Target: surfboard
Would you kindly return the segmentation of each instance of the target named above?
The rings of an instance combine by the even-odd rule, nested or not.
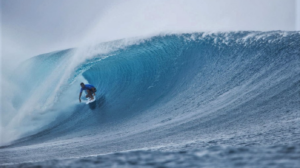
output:
[[[94,102],[96,100],[96,96],[95,95],[93,100],[89,99],[87,100],[86,104],[88,104]]]

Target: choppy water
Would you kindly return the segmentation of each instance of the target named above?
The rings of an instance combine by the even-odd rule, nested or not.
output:
[[[131,151],[95,156],[67,159],[58,159],[35,162],[1,166],[4,167],[146,167],[203,167],[273,167],[284,168],[299,167],[300,163],[300,145],[265,146],[245,146],[223,147],[215,145],[210,145],[201,149],[196,148],[192,145],[186,145],[188,146],[178,151],[165,151],[161,149],[159,150],[149,150]],[[194,148],[192,149],[186,149],[188,148]]]

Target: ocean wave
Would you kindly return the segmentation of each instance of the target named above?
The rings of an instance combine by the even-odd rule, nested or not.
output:
[[[288,127],[295,119],[299,118],[300,86],[300,36],[299,32],[287,32],[276,31],[272,32],[236,32],[177,34],[155,36],[122,45],[122,40],[93,46],[93,52],[88,52],[84,49],[71,49],[40,55],[26,61],[17,69],[13,78],[22,94],[16,94],[12,103],[17,112],[11,119],[7,120],[4,127],[8,130],[18,130],[18,140],[12,142],[11,146],[19,146],[43,143],[45,144],[83,137],[87,139],[89,146],[93,146],[105,141],[117,141],[126,137],[136,136],[138,144],[143,140],[150,146],[156,146],[158,141],[153,140],[153,134],[161,139],[159,143],[165,144],[169,141],[175,144],[195,140],[200,137],[206,139],[219,135],[225,136],[236,135],[241,135],[247,132],[259,132],[264,129],[284,127]],[[97,89],[97,99],[95,104],[87,105],[78,103],[79,82],[92,83]],[[144,139],[140,135],[147,135],[148,139]],[[118,150],[125,150],[132,147],[127,147]],[[144,145],[137,145],[141,149]],[[160,137],[164,135],[169,138]]]

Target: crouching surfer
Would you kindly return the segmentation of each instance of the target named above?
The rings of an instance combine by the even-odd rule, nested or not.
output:
[[[80,83],[82,84],[80,84],[81,88],[79,98],[79,102],[81,102],[81,97],[83,89],[84,91],[85,89],[87,93],[86,98],[90,98],[90,100],[93,100],[95,95],[96,89],[93,85],[89,84]]]

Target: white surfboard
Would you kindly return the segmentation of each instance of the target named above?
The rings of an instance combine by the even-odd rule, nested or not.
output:
[[[92,101],[89,97],[88,100],[86,103],[87,104],[94,102],[96,100],[96,96],[95,95],[93,100]]]

